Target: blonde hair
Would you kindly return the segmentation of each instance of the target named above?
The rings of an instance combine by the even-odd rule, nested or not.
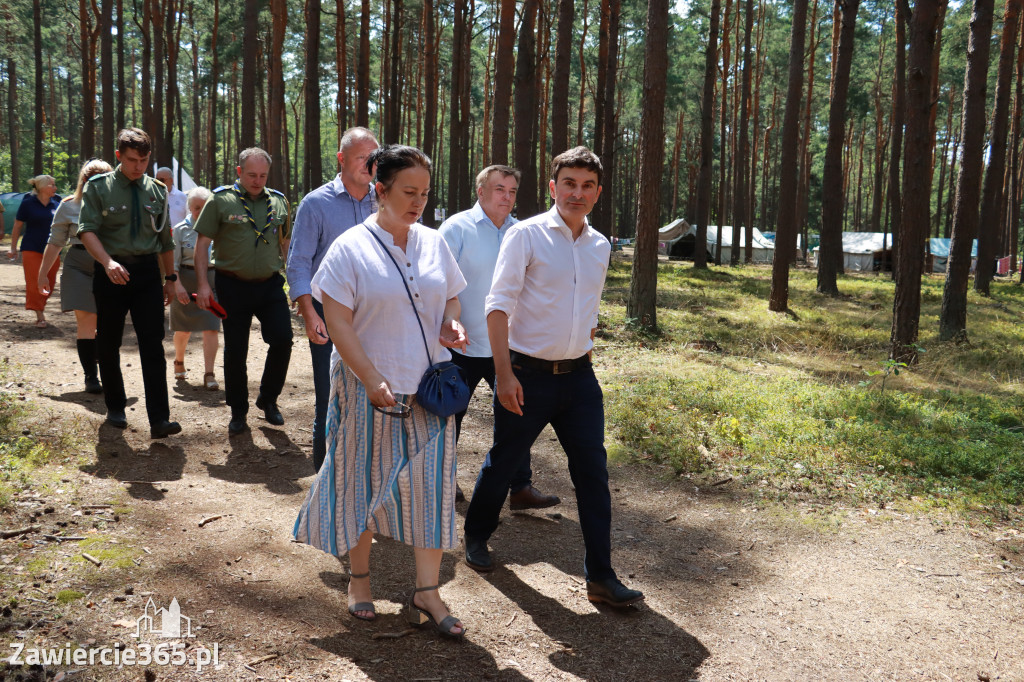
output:
[[[38,194],[37,190],[39,186],[52,183],[52,184],[56,185],[56,180],[51,175],[41,174],[30,179],[29,184],[31,188],[31,192],[34,196]]]
[[[63,201],[70,201],[81,202],[85,184],[91,177],[103,173],[112,172],[113,168],[106,162],[101,159],[91,159],[84,164],[81,169],[79,175],[76,190],[73,195]]]

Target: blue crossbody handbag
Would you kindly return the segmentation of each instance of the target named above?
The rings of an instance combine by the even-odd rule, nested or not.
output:
[[[418,403],[430,412],[440,417],[445,418],[466,410],[470,399],[470,392],[466,382],[463,369],[451,361],[433,363],[422,323],[403,273],[400,267],[382,240],[367,227],[367,230],[381,246],[383,250],[398,270],[417,321],[430,365],[420,380],[416,395]]]

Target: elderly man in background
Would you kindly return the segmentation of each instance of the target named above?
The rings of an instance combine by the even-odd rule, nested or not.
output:
[[[448,244],[467,282],[467,288],[459,295],[463,323],[471,344],[461,351],[452,350],[452,361],[464,369],[469,390],[473,392],[482,378],[494,390],[495,365],[489,341],[484,304],[491,285],[501,243],[509,228],[518,221],[510,215],[515,204],[521,172],[503,165],[494,165],[481,170],[476,179],[477,203],[470,209],[453,215],[440,226],[439,231]],[[545,495],[533,487],[529,453],[511,480],[510,491],[510,507],[514,510],[551,507],[561,501],[556,495]],[[456,414],[456,439],[460,437],[465,411]],[[461,488],[457,497],[462,498]]]
[[[175,186],[173,170],[168,167],[161,167],[157,169],[156,178],[166,186],[167,190],[168,216],[169,224],[172,228],[185,220],[188,214],[187,199],[187,195]]]
[[[322,304],[311,296],[311,281],[330,246],[338,236],[353,226],[361,223],[376,210],[376,199],[372,184],[372,175],[366,167],[367,157],[380,146],[371,131],[362,127],[354,127],[343,133],[337,158],[342,170],[331,181],[309,193],[298,208],[294,222],[287,262],[287,272],[290,296],[303,318],[311,352],[315,399],[315,414],[313,428],[313,465],[318,472],[326,456],[326,420],[330,389],[330,364],[332,345],[327,331]]]

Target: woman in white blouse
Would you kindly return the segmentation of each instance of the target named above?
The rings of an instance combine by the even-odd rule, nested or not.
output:
[[[450,359],[448,348],[464,348],[467,340],[459,319],[460,309],[457,296],[467,285],[446,243],[437,232],[418,223],[429,193],[431,162],[419,149],[402,146],[380,147],[367,162],[367,168],[375,172],[379,212],[342,234],[331,246],[311,284],[313,296],[323,303],[328,331],[335,346],[332,358],[332,384],[327,423],[327,457],[298,516],[295,538],[339,557],[349,554],[348,611],[358,619],[373,620],[376,615],[371,597],[369,559],[374,532],[414,546],[417,584],[408,601],[408,619],[413,625],[431,624],[441,635],[461,639],[466,628],[450,613],[438,593],[438,577],[443,550],[454,548],[458,541],[455,520],[455,417],[441,418],[423,409],[415,400],[418,383],[430,364]]]

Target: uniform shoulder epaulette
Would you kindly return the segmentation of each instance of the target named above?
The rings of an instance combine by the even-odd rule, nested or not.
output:
[[[233,188],[233,186],[231,185],[223,185],[214,189],[213,192],[216,193],[229,190]]]
[[[166,189],[166,185],[163,182],[156,178],[151,178],[153,182],[160,186],[162,188]]]
[[[102,173],[91,176],[88,180],[90,183],[99,179],[107,177],[112,175],[113,171]]]
[[[282,192],[275,189],[267,188],[270,193],[277,195],[281,197],[285,197],[285,196]]]

